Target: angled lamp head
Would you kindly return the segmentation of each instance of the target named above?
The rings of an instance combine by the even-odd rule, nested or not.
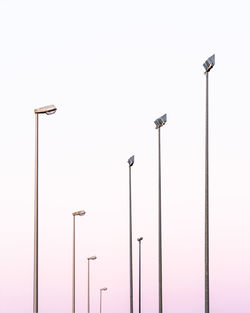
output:
[[[85,215],[86,212],[83,210],[75,212],[73,212],[72,215],[75,216],[81,216]]]
[[[215,54],[213,55],[207,59],[203,65],[205,69],[205,73],[207,73],[214,67],[215,63]]]
[[[167,116],[165,113],[164,115],[154,121],[155,125],[156,125],[156,129],[157,129],[163,126],[167,121]]]
[[[134,162],[134,156],[135,155],[131,156],[128,160],[129,167],[133,166]]]
[[[87,260],[94,260],[98,258],[96,256],[92,256],[87,258],[89,259]]]
[[[44,113],[48,115],[54,114],[56,112],[57,108],[53,105],[47,105],[49,106],[45,106],[34,110],[35,114],[44,114]]]
[[[143,240],[143,237],[141,237],[137,239],[139,242]]]
[[[100,289],[102,291],[106,291],[108,289],[105,287]]]

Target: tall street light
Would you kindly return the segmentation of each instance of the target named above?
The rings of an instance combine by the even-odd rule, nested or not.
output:
[[[90,262],[91,260],[95,260],[98,258],[95,256],[91,256],[93,257],[88,257],[88,313],[90,313]]]
[[[75,313],[75,216],[81,216],[85,215],[85,211],[83,210],[75,212],[72,213],[73,217],[73,253],[72,270],[72,313]]]
[[[158,129],[158,176],[159,174],[158,181],[158,225],[159,223],[158,229],[159,227],[158,234],[158,250],[159,256],[158,254],[159,262],[159,291],[159,313],[162,313],[162,306],[163,308],[162,299],[162,232],[161,211],[161,145],[160,130],[162,126],[166,123],[167,119],[167,117],[165,113],[164,115],[154,121],[155,125],[156,125],[156,129]]]
[[[131,167],[133,166],[134,162],[134,155],[128,159],[129,169],[129,247],[130,255],[129,253],[130,271],[130,313],[133,313],[133,270],[132,251],[132,200],[131,181]]]
[[[100,313],[102,312],[102,291],[107,291],[107,288],[105,287],[103,288],[101,288],[100,291]]]
[[[45,114],[49,115],[55,113],[57,109],[54,105],[50,105],[48,106],[42,107],[34,110],[35,116],[35,175],[34,202],[34,263],[33,286],[33,312],[36,313],[38,312],[38,153],[39,125],[39,114]]]
[[[209,74],[210,70],[214,67],[215,63],[215,55],[213,55],[207,59],[203,65],[205,69],[206,81],[206,106],[205,129],[206,127],[205,136],[205,313],[209,313],[210,309],[209,308],[209,114],[208,91],[208,84]]]
[[[139,313],[141,313],[141,242],[143,239],[143,237],[141,237],[137,239],[139,243]]]

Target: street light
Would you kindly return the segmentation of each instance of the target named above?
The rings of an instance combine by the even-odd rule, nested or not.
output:
[[[203,65],[205,69],[206,81],[206,115],[205,120],[206,118],[205,125],[206,130],[205,139],[205,313],[209,313],[210,309],[209,308],[209,256],[209,114],[208,91],[208,82],[209,74],[210,70],[214,67],[215,63],[215,55],[210,56]]]
[[[96,260],[97,258],[96,256],[92,256],[87,258],[88,262],[88,313],[90,313],[90,262],[88,261],[92,260]]]
[[[141,313],[141,242],[143,239],[143,237],[141,237],[137,239],[139,243],[139,313]]]
[[[102,312],[102,291],[107,291],[107,288],[105,287],[103,288],[101,288],[100,291],[100,313]]]
[[[155,125],[156,125],[156,129],[158,129],[158,176],[158,189],[159,187],[158,194],[158,207],[159,205],[158,212],[158,222],[159,226],[158,235],[158,249],[159,257],[158,255],[159,261],[159,309],[159,313],[162,313],[162,232],[161,211],[161,147],[160,130],[163,125],[165,125],[167,118],[166,114],[164,114],[164,115],[154,121]]]
[[[129,249],[130,253],[129,257],[130,263],[130,313],[133,313],[133,271],[132,252],[132,200],[131,181],[131,167],[133,166],[134,162],[134,155],[128,159],[129,169]]]
[[[56,112],[57,108],[53,105],[47,105],[49,106],[45,106],[34,110],[35,114],[44,114],[44,113],[48,115],[50,115]]]
[[[73,253],[72,270],[72,313],[75,313],[75,217],[77,216],[81,216],[85,215],[85,211],[83,210],[79,211],[77,211],[72,213],[73,217]]]
[[[43,107],[34,110],[35,116],[35,181],[34,186],[35,184],[34,193],[34,262],[33,285],[33,312],[36,313],[38,312],[38,153],[39,125],[39,114],[44,114],[44,113],[48,115],[55,113],[57,109],[54,105],[51,105]]]

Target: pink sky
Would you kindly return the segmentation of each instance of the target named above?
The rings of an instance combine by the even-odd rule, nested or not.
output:
[[[132,169],[133,199],[134,312],[138,312],[138,248],[137,237],[142,236],[142,301],[143,313],[157,312],[158,302],[157,229],[157,136],[153,121],[164,113],[168,114],[168,121],[162,132],[162,189],[164,313],[204,313],[204,151],[205,81],[202,64],[211,54],[216,53],[216,65],[210,77],[210,215],[211,313],[250,313],[249,179],[250,175],[249,120],[249,53],[249,4],[245,1],[231,2],[211,0],[208,5],[197,0],[185,1],[115,1],[45,0],[40,3],[28,0],[20,2],[1,0],[0,5],[0,83],[1,183],[0,254],[0,313],[32,313],[33,263],[34,171],[34,108],[54,103],[58,108],[56,115],[40,117],[39,212],[39,313],[71,313],[72,247],[72,212],[83,209],[88,213],[76,221],[76,312],[87,312],[87,257],[97,254],[97,260],[91,263],[91,313],[99,313],[99,289],[106,286],[109,290],[103,294],[103,313],[129,313],[128,202],[128,158],[135,153],[135,164]]]

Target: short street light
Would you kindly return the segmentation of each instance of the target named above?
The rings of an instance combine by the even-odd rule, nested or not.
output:
[[[102,312],[102,291],[107,291],[107,288],[105,287],[103,288],[101,288],[100,291],[100,313]]]
[[[143,237],[141,237],[137,239],[139,243],[139,313],[141,313],[141,242],[143,239]]]
[[[73,254],[72,271],[72,313],[75,313],[75,216],[81,216],[85,215],[85,211],[83,210],[75,212],[72,213],[73,217]]]
[[[92,256],[87,258],[88,262],[88,313],[90,313],[90,261],[92,260],[96,260],[97,258],[96,256]]]

